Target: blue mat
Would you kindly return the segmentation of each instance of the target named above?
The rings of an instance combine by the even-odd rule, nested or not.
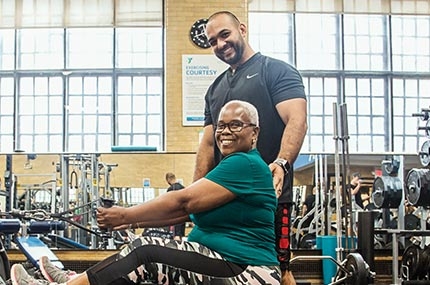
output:
[[[53,264],[63,270],[64,266],[58,258],[48,246],[41,241],[38,237],[34,236],[29,236],[27,237],[17,237],[15,240],[19,248],[28,259],[35,267],[39,268],[38,262],[41,256],[47,256]]]

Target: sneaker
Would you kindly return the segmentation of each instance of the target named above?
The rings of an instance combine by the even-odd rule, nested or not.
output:
[[[29,275],[25,269],[21,264],[14,264],[11,268],[11,272],[10,270],[12,283],[14,285],[45,285],[49,284],[49,282],[45,280],[38,280]]]
[[[67,270],[63,270],[57,267],[53,264],[52,264],[47,256],[42,256],[39,260],[39,264],[40,270],[45,279],[49,281],[49,282],[64,283],[76,276],[78,274],[74,271]]]

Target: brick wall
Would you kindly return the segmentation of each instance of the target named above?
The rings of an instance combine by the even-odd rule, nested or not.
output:
[[[223,10],[228,10],[236,14],[242,21],[246,21],[247,11],[247,0],[211,1],[196,1],[186,0],[182,1],[174,0],[167,0],[166,7],[166,76],[166,109],[167,151],[196,151],[198,145],[199,133],[202,129],[201,127],[183,127],[182,124],[182,54],[212,54],[211,49],[202,49],[195,46],[191,41],[189,37],[190,28],[195,21],[202,18],[206,18],[216,11]]]

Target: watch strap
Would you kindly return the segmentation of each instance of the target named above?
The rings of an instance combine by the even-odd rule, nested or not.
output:
[[[288,160],[282,158],[278,158],[273,162],[276,164],[280,166],[281,166],[284,171],[285,175],[288,174],[288,173],[290,169],[290,165],[288,161]]]

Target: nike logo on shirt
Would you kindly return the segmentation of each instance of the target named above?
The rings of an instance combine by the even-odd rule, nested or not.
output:
[[[256,74],[248,75],[245,77],[248,79],[250,79],[258,75],[258,73],[254,73]]]

